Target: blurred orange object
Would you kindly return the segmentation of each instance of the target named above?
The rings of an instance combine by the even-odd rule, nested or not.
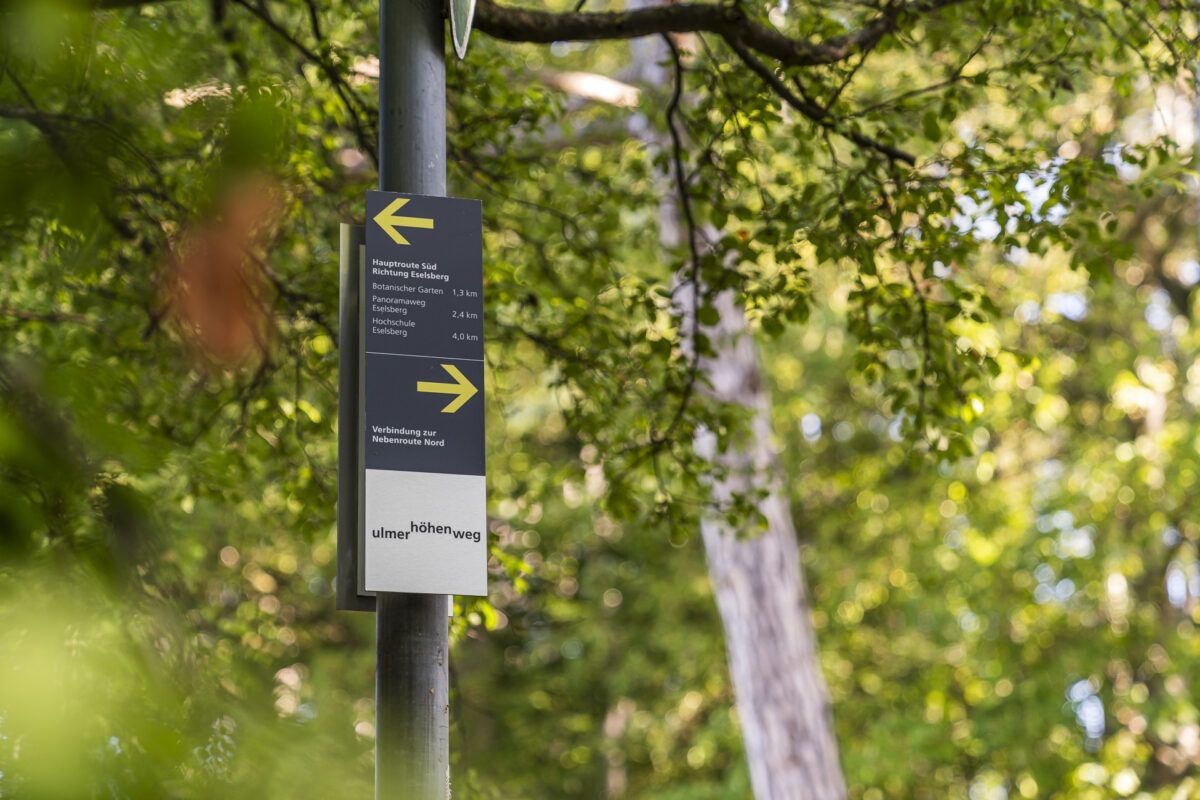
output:
[[[267,359],[273,326],[265,269],[258,254],[271,233],[280,210],[280,187],[268,178],[241,178],[224,189],[210,219],[198,223],[182,235],[172,251],[166,278],[167,311],[203,362],[223,367],[251,366]]]

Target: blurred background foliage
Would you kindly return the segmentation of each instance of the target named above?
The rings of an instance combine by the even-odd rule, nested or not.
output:
[[[873,201],[849,175],[857,157],[779,122],[779,107],[726,72],[724,88],[689,72],[692,132],[724,131],[710,156],[741,183],[700,180],[708,223],[756,266],[740,289],[770,377],[781,466],[797,524],[850,793],[856,798],[1199,797],[1200,525],[1196,511],[1200,341],[1193,327],[1198,266],[1194,98],[1171,44],[1112,4],[1091,12],[1152,56],[1141,63],[1096,39],[1087,73],[1067,58],[1060,75],[1016,98],[983,78],[932,105],[903,105],[893,137],[918,151],[926,168],[966,169],[995,202],[948,183],[939,213],[953,218],[958,241],[938,244],[927,198],[895,213],[923,232],[909,246],[953,254],[913,277],[863,222]],[[333,609],[336,460],[336,234],[374,184],[375,7],[339,0],[323,4],[171,2],[93,13],[50,2],[4,5],[0,124],[0,798],[367,796],[372,788],[373,618]],[[451,192],[484,200],[488,319],[489,502],[495,557],[490,598],[456,606],[452,684],[454,794],[463,797],[743,798],[750,793],[720,634],[689,495],[703,485],[688,434],[702,424],[736,438],[736,411],[697,404],[672,444],[673,468],[636,455],[685,391],[659,226],[665,158],[635,136],[658,125],[671,86],[644,85],[640,111],[585,101],[557,90],[545,75],[580,70],[619,77],[631,59],[628,45],[513,47],[476,35],[466,64],[449,64]],[[942,67],[893,41],[864,97],[936,79]],[[917,295],[945,293],[942,361],[924,371]],[[981,33],[950,12],[931,47],[950,65]],[[707,101],[724,91],[742,131],[708,113]],[[1023,54],[1013,49],[991,66],[1020,74]],[[1044,25],[1073,42],[1068,18]],[[1017,13],[1027,34],[1042,5]],[[974,147],[995,160],[964,163]]]

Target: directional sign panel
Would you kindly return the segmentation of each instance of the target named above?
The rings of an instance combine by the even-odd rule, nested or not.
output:
[[[362,332],[364,508],[363,591],[486,595],[487,538],[485,496],[483,373],[482,233],[479,201],[368,191],[365,275],[361,283]]]

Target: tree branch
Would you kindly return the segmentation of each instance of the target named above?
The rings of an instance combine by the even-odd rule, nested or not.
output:
[[[904,15],[929,13],[963,0],[919,0],[907,3],[888,3],[880,14],[857,30],[819,42],[807,42],[793,39],[749,18],[739,5],[708,3],[661,5],[625,12],[556,13],[500,6],[490,0],[479,0],[475,16],[475,28],[491,37],[508,41],[546,44],[561,41],[588,41],[637,38],[657,34],[711,32],[727,39],[736,38],[749,48],[786,66],[801,67],[835,63],[872,46],[896,28]]]
[[[364,127],[360,116],[369,118],[369,108],[331,61],[315,52],[291,34],[270,15],[265,6],[260,7],[253,5],[247,0],[233,0],[233,2],[257,18],[277,35],[323,72],[345,108],[349,122],[360,148],[365,152],[378,169],[379,159],[373,136]]]
[[[802,115],[863,147],[874,150],[893,160],[903,161],[911,166],[915,165],[915,156],[900,149],[854,131],[839,130],[833,117],[824,109],[814,103],[801,98],[791,91],[771,69],[760,61],[737,39],[727,39],[728,43],[746,65],[767,84],[776,93]]]
[[[47,323],[70,322],[95,328],[95,320],[84,315],[58,311],[42,312],[25,309],[2,307],[0,311],[0,319],[9,318],[24,322],[42,322]]]
[[[668,129],[672,142],[673,171],[688,234],[688,242],[691,258],[691,266],[688,281],[691,285],[691,333],[692,351],[686,383],[677,409],[663,434],[658,438],[664,441],[669,440],[682,420],[691,400],[699,375],[701,356],[699,341],[700,330],[699,307],[704,294],[701,287],[701,260],[697,239],[697,227],[691,203],[691,199],[685,175],[682,138],[675,121],[680,109],[685,80],[683,62],[679,49],[670,36],[664,34],[663,37],[671,53],[674,70],[674,89],[665,114]],[[650,451],[656,454],[656,447]]]
[[[896,29],[903,17],[925,15],[966,0],[889,0],[874,17],[856,30],[816,42],[794,39],[750,18],[739,3],[671,3],[621,12],[582,12],[583,2],[578,3],[573,12],[556,13],[499,5],[491,0],[478,0],[474,21],[474,29],[494,38],[511,42],[545,44],[563,41],[591,41],[628,39],[672,33],[714,33],[727,39],[736,38],[749,48],[786,66],[799,67],[833,64],[870,48]],[[81,5],[99,10],[141,6],[166,0],[81,0]],[[13,0],[0,0],[0,12],[13,5]]]

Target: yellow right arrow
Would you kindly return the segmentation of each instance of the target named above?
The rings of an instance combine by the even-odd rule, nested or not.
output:
[[[397,227],[404,227],[430,229],[434,229],[434,220],[430,218],[425,218],[402,216],[396,216],[394,213],[409,202],[409,198],[397,198],[382,211],[374,217],[374,221],[398,244],[407,245],[411,243],[397,231]]]
[[[456,383],[441,383],[425,381],[417,381],[417,392],[452,394],[459,395],[442,409],[442,413],[454,413],[479,391],[461,372],[457,367],[449,364],[440,364],[454,379]]]

